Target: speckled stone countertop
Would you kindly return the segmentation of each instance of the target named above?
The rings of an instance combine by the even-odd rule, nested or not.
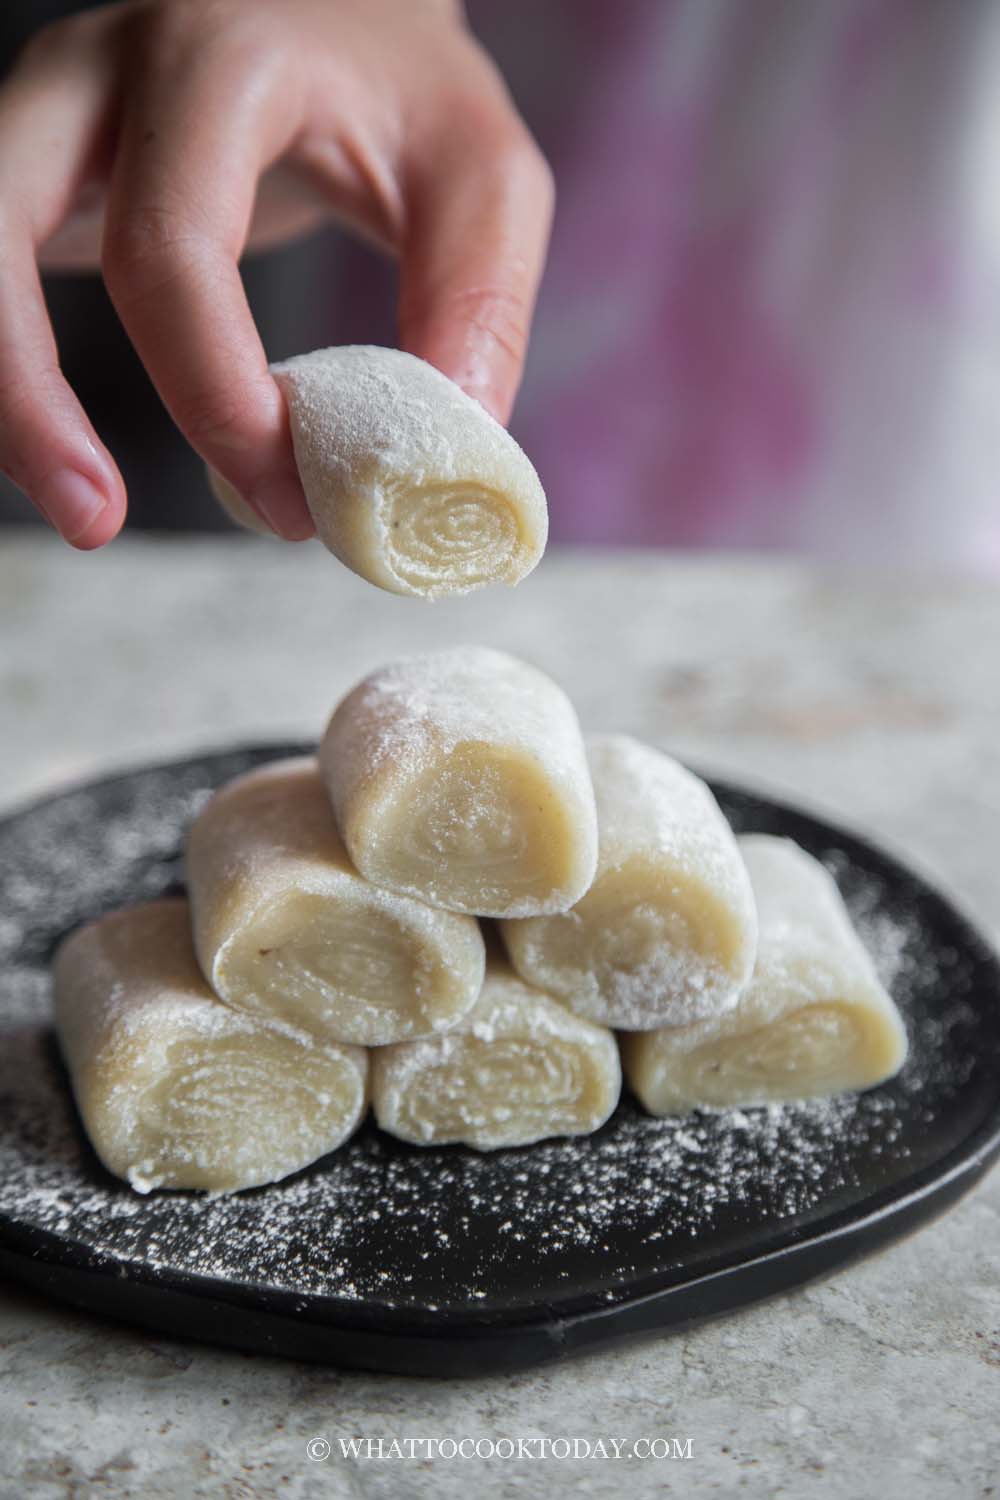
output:
[[[241,740],[315,736],[344,686],[399,651],[477,640],[532,657],[571,692],[585,725],[644,734],[703,767],[801,801],[882,839],[951,891],[996,941],[1000,923],[1000,590],[982,582],[836,573],[811,565],[762,559],[675,560],[652,554],[553,553],[523,587],[428,607],[377,593],[318,549],[243,540],[118,542],[100,555],[76,556],[52,539],[4,539],[0,562],[0,802],[4,809],[75,778]],[[675,1494],[945,1500],[1000,1494],[1000,1179],[997,1171],[953,1212],[908,1240],[832,1278],[706,1326],[534,1372],[449,1383],[363,1375],[171,1342],[0,1287],[0,1495],[4,1500],[157,1497],[413,1497],[550,1493],[607,1497]],[[519,1458],[497,1458],[339,1457],[338,1437],[532,1439]],[[692,1440],[690,1459],[540,1457],[538,1439],[603,1437]],[[330,1440],[337,1456],[311,1462],[307,1441]]]

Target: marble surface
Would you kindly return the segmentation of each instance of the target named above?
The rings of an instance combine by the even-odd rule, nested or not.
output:
[[[345,685],[397,652],[474,639],[527,655],[558,678],[576,700],[585,725],[641,733],[704,767],[800,800],[880,838],[931,875],[1000,941],[1000,591],[984,582],[835,572],[783,559],[669,559],[655,554],[554,554],[522,588],[427,606],[378,594],[318,549],[233,539],[120,541],[103,553],[77,557],[53,539],[5,537],[0,558],[0,810],[74,779],[237,740],[314,736]],[[676,1495],[955,1498],[1000,1494],[1000,1174],[996,1171],[952,1213],[908,1240],[830,1279],[706,1326],[534,1372],[450,1383],[361,1375],[174,1342],[108,1323],[0,1286],[0,1498],[67,1500],[77,1497],[372,1497],[518,1496],[539,1490],[604,1497]],[[342,1458],[340,1437],[527,1440],[512,1459],[433,1456]],[[691,1443],[691,1458],[543,1456],[541,1439],[573,1441],[656,1439]],[[328,1460],[310,1460],[306,1443],[318,1437],[334,1445]]]

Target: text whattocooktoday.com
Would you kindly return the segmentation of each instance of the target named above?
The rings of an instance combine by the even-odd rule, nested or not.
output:
[[[306,1456],[313,1462],[342,1459],[346,1460],[469,1459],[533,1460],[538,1459],[689,1460],[694,1457],[692,1438],[554,1437],[376,1437],[338,1437],[332,1442],[323,1437],[314,1437],[306,1443]]]

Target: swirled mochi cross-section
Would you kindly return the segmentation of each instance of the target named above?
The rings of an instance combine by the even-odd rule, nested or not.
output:
[[[172,898],[120,910],[76,931],[60,946],[53,966],[55,1024],[82,1121],[96,1153],[107,1168],[141,1192],[164,1188],[229,1192],[277,1181],[338,1147],[354,1130],[366,1110],[368,1055],[362,1048],[321,1044],[290,1027],[264,1025],[228,1007],[213,994],[199,971],[191,942],[187,901]]]
[[[721,1014],[733,1006],[750,978],[756,950],[757,920],[749,877],[732,833],[709,788],[675,760],[655,749],[623,735],[594,735],[586,741],[598,815],[599,856],[595,879],[584,897],[567,913],[503,922],[501,931],[514,968],[529,982],[545,988],[588,1019],[617,1028],[645,1030]]]
[[[367,677],[337,706],[320,747],[319,759],[346,848],[357,867],[371,882],[453,911],[497,917],[565,911],[579,899],[592,881],[597,859],[596,809],[582,738],[574,710],[564,692],[537,668],[489,648],[467,646],[400,659]]]
[[[869,1088],[894,1076],[906,1062],[907,1038],[903,1021],[852,924],[833,877],[819,862],[789,839],[749,834],[738,840],[754,889],[759,919],[759,944],[754,978],[735,1008],[723,1016],[682,1027],[622,1037],[622,1053],[627,1079],[652,1114],[802,1100]]]
[[[189,833],[186,864],[195,946],[204,973],[222,1000],[251,1014],[280,1019],[329,1041],[381,1045],[450,1027],[473,1005],[483,982],[485,946],[475,918],[434,908],[421,901],[373,885],[357,872],[344,847],[314,758],[306,757],[272,763],[242,776],[217,791],[196,819]]]
[[[372,1099],[377,1121],[386,1132],[417,1145],[461,1143],[483,1150],[523,1145],[556,1136],[588,1134],[604,1123],[617,1105],[621,1084],[620,1060],[613,1033],[579,1017],[547,995],[521,981],[501,958],[490,958],[481,997],[457,1028],[445,1035],[404,1042],[372,1053]]]
[[[515,585],[535,567],[544,552],[548,528],[546,498],[535,469],[514,439],[480,404],[429,363],[399,350],[374,346],[344,346],[318,350],[271,365],[271,371],[286,399],[296,462],[310,512],[321,542],[355,573],[387,591],[430,599],[468,592],[493,582]],[[212,488],[233,519],[258,531],[265,528],[255,513],[220,476],[210,473]]]

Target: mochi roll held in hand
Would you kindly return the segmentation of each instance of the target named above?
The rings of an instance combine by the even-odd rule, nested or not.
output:
[[[642,1030],[718,1015],[733,1006],[750,976],[756,948],[756,914],[749,879],[733,835],[708,787],[670,757],[625,736],[588,736],[587,748],[597,807],[600,858],[594,882],[582,899],[566,914],[503,922],[501,931],[513,965],[526,980],[550,991],[581,1015],[613,1027]]]
[[[750,875],[759,913],[759,946],[754,978],[734,1010],[719,1018],[679,1028],[623,1037],[622,1060],[631,1086],[652,1114],[667,1114],[701,1106],[710,1108],[796,1100],[871,1087],[897,1074],[906,1059],[907,1042],[902,1020],[853,927],[831,874],[816,860],[788,839],[749,834],[738,841]]]
[[[339,1146],[355,1129],[366,1109],[367,1055],[361,1047],[322,1045],[291,1028],[262,1025],[222,1004],[212,993],[198,969],[191,943],[187,902],[166,899],[118,911],[73,933],[60,947],[54,964],[54,1001],[57,1032],[83,1122],[94,1149],[106,1167],[142,1193],[158,1187],[233,1191],[279,1180]]]
[[[344,848],[314,759],[304,758],[273,763],[234,780],[215,794],[196,820],[188,839],[187,870],[195,945],[203,971],[223,1001],[253,1014],[276,1017],[330,1040],[378,1046],[450,1026],[473,1004],[481,987],[485,958],[484,942],[474,918],[434,909],[419,901],[375,887],[358,874]]]
[[[597,828],[593,792],[577,718],[566,694],[539,670],[497,651],[476,647],[462,647],[404,658],[365,678],[336,708],[319,751],[320,764],[346,847],[359,870],[372,882],[450,910],[487,916],[520,916],[568,910],[589,887],[597,862]]]
[[[373,584],[399,594],[429,598],[464,593],[494,581],[515,585],[535,567],[544,552],[548,526],[545,496],[535,470],[512,436],[477,402],[429,363],[402,351],[372,346],[346,346],[319,350],[273,365],[270,370],[286,397],[297,466],[319,538],[344,564]],[[262,531],[262,522],[227,483],[214,474],[210,477],[218,498],[236,520]]]
[[[372,1098],[378,1124],[387,1132],[416,1145],[462,1143],[484,1150],[528,1144],[551,1136],[587,1134],[607,1121],[619,1099],[621,1076],[617,1047],[611,1032],[578,1017],[546,995],[522,982],[501,959],[490,959],[481,996],[459,1025],[445,1036],[412,1040],[376,1051],[372,1058]]]

